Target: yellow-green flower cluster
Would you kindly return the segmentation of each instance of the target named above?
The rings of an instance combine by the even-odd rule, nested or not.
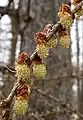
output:
[[[52,37],[47,43],[47,46],[50,48],[55,48],[57,46],[58,42],[57,38],[56,37]]]
[[[48,57],[49,53],[49,48],[45,45],[43,43],[36,46],[36,51],[38,55],[38,57],[39,55],[41,59],[46,59]]]
[[[30,77],[30,73],[31,71],[29,67],[26,66],[28,65],[22,64],[17,64],[15,70],[16,68],[16,75],[18,79],[16,80],[23,80],[21,81],[29,82]]]
[[[70,43],[70,39],[69,35],[63,35],[65,36],[61,36],[59,42],[59,44],[65,48],[69,48]]]
[[[58,14],[60,18],[60,21],[64,28],[69,29],[69,28],[72,24],[74,21],[72,18],[72,17],[69,13],[65,12],[63,13],[62,12],[58,13]]]
[[[16,114],[19,115],[24,115],[26,112],[28,108],[28,105],[27,100],[23,99],[16,99],[15,102],[13,109]]]
[[[46,74],[46,68],[45,64],[34,64],[33,69],[33,74],[38,78],[44,78]]]

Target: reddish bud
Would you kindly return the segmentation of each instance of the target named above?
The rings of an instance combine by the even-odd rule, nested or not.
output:
[[[28,64],[26,63],[30,64],[30,58],[28,54],[24,52],[23,52],[18,56],[17,63],[20,64],[24,64],[22,63],[26,64]]]
[[[59,9],[59,12],[63,12],[61,13],[68,12],[70,14],[71,14],[71,10],[69,5],[65,4],[62,4]]]
[[[43,32],[40,32],[36,33],[36,44],[37,44],[46,43],[44,42],[48,39],[46,39],[46,36]]]

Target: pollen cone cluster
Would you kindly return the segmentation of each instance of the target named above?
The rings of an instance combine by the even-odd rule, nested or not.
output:
[[[57,38],[56,37],[52,37],[47,43],[47,46],[50,48],[55,48],[57,46],[58,42]]]
[[[28,103],[30,91],[30,86],[29,88],[30,82],[30,68],[29,67],[30,63],[30,59],[27,53],[23,52],[18,56],[18,58],[16,62],[16,67],[15,65],[16,73],[17,80],[19,83],[19,85],[17,89],[16,88],[15,101],[13,108],[14,112],[18,115],[24,115],[26,112],[28,108]]]
[[[36,51],[38,55],[39,55],[41,59],[46,59],[48,57],[49,53],[49,48],[44,44],[42,43],[36,46]]]
[[[20,80],[25,82],[28,83],[30,82],[30,72],[31,72],[28,64],[29,60],[29,56],[28,58],[24,52],[20,54],[17,60],[15,68],[16,70],[16,74],[17,80],[19,80],[20,82]]]
[[[17,97],[15,101],[14,108],[13,106],[14,112],[18,115],[24,115],[26,112],[28,108],[28,104],[26,99],[24,99],[21,97]]]
[[[60,36],[59,43],[59,44],[65,48],[69,48],[70,42],[70,38],[68,34],[62,36]]]
[[[67,29],[72,25],[73,21],[72,17],[69,13],[65,12],[63,13],[58,13],[59,17],[60,17],[60,21],[64,28],[65,27]]]
[[[69,29],[69,28],[72,24],[74,20],[73,19],[73,15],[72,17],[71,11],[69,6],[65,4],[62,4],[59,10],[58,15],[60,17],[60,21],[63,27],[67,29]]]
[[[26,66],[28,65],[22,64],[17,64],[16,67],[16,76],[19,78],[16,80],[20,80],[24,81],[29,82],[30,76],[30,68]]]
[[[47,58],[47,57],[49,54],[49,49],[46,44],[47,40],[46,36],[43,32],[40,32],[36,33],[36,51],[38,55],[41,59],[43,59]]]
[[[18,115],[24,115],[26,112],[28,108],[28,102],[30,91],[30,87],[26,84],[22,85],[20,85],[17,89],[16,93],[16,97],[15,102],[13,108],[14,112]]]
[[[46,73],[46,68],[45,64],[34,64],[33,67],[33,74],[37,77],[35,78],[39,78],[37,79],[41,78],[43,79],[45,77]]]

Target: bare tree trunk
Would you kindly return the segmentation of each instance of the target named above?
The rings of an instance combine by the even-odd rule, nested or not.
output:
[[[80,51],[79,44],[79,40],[78,27],[78,19],[76,19],[76,35],[77,47],[77,71],[76,69],[77,76],[78,84],[79,86],[79,55]]]
[[[83,16],[82,18],[82,71],[83,69]]]
[[[13,17],[11,17],[11,21],[12,29],[12,34],[11,47],[11,51],[9,64],[12,68],[14,66],[15,58],[16,48],[17,40],[18,30],[18,26],[17,19]]]

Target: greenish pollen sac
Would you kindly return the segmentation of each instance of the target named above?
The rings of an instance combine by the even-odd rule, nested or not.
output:
[[[24,64],[17,64],[16,67],[16,75],[18,79],[16,80],[24,80],[22,81],[30,82],[30,75],[31,71],[29,67],[28,67]]]
[[[38,57],[39,55],[41,59],[46,59],[48,57],[49,53],[49,49],[46,45],[42,44],[36,46],[36,51],[38,55]]]
[[[64,35],[66,36],[60,37],[59,44],[65,48],[69,48],[70,42],[70,37],[68,35]]]
[[[72,18],[71,14],[70,14],[66,12],[63,14],[64,13],[59,13],[60,21],[64,28],[65,26],[66,30],[67,28],[68,30],[74,21]]]
[[[40,64],[38,65],[34,64],[33,69],[33,73],[36,77],[37,78],[42,78],[42,80],[45,76],[47,71],[46,70],[46,66],[44,64]]]
[[[60,23],[66,28],[69,28],[72,24],[73,23],[73,19],[67,19],[69,20],[65,20]]]
[[[23,100],[17,99],[19,100],[16,100],[13,108],[14,112],[18,115],[23,115],[27,112],[28,106],[27,100]]]
[[[54,37],[53,37],[47,42],[47,46],[50,48],[55,48],[57,46],[58,42],[58,40]]]

